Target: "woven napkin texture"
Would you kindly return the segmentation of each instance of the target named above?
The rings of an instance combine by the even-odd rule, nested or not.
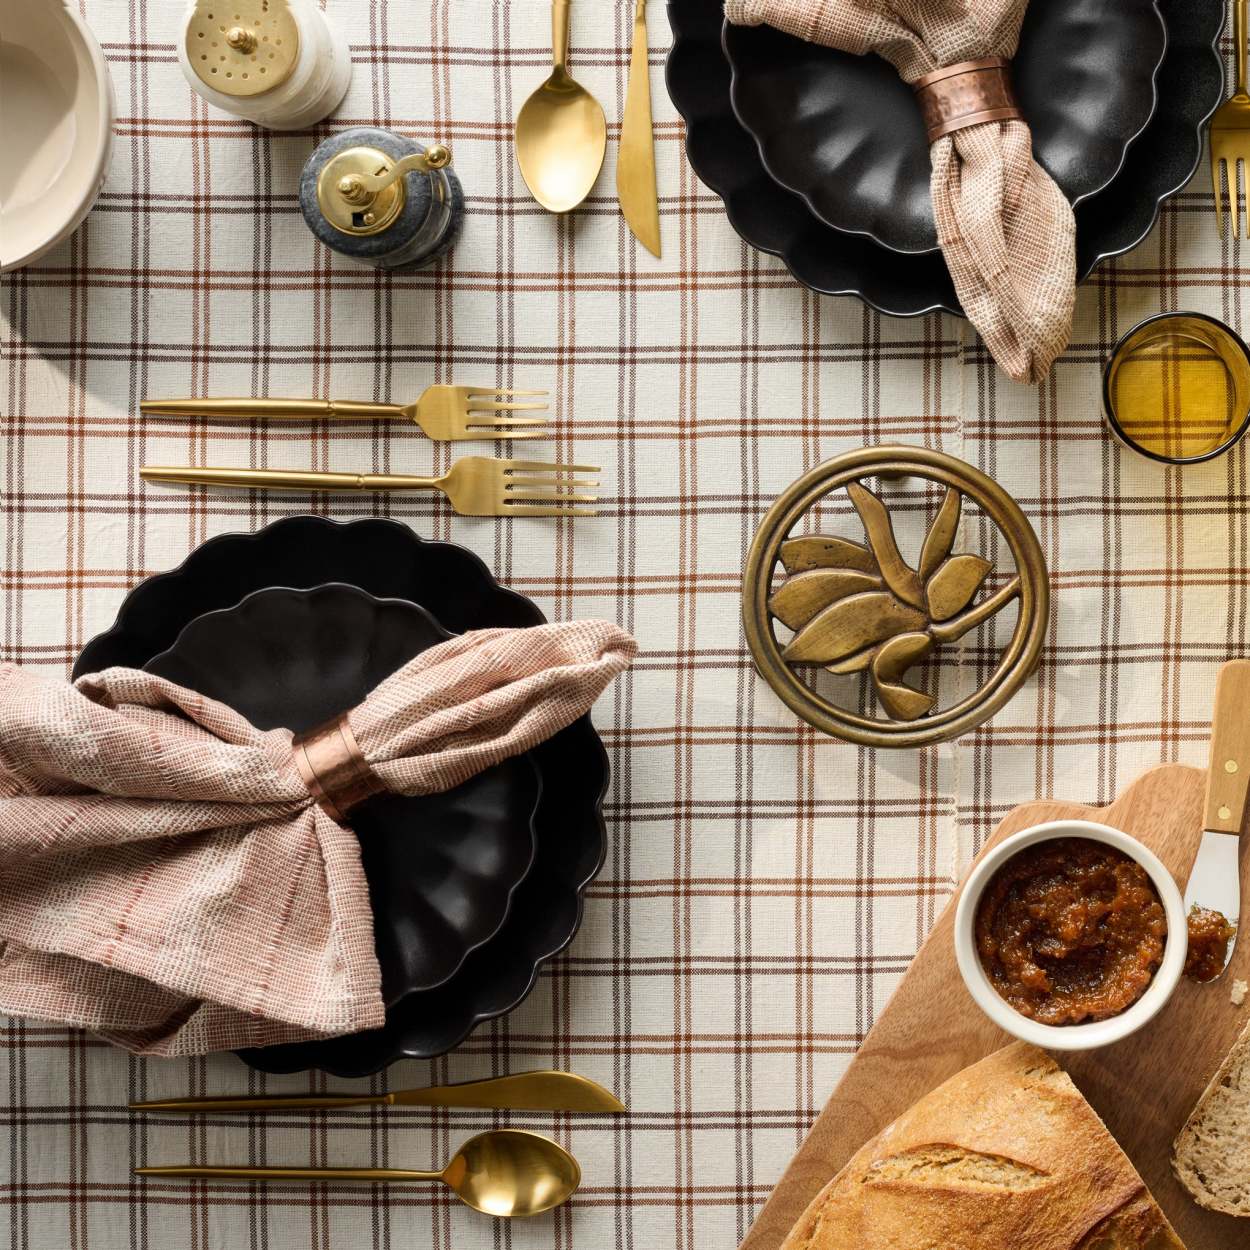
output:
[[[0,1011],[87,1027],[132,1052],[173,1056],[280,1043],[379,1027],[384,1017],[369,898],[356,837],[315,806],[295,764],[289,730],[260,731],[226,706],[144,672],[116,667],[69,684],[9,664],[0,668]],[[581,716],[634,655],[634,641],[614,624],[590,621],[520,630],[488,629],[449,640],[408,662],[350,713],[349,723],[366,758],[389,790],[411,796],[443,791],[549,737]]]
[[[962,305],[1000,367],[1016,381],[1040,381],[1069,342],[1075,298],[1075,224],[1071,206],[1049,175],[1033,159],[1029,127],[1022,121],[980,123],[941,138],[931,146],[931,189],[938,239]],[[1028,0],[755,0],[726,0],[726,15],[733,24],[767,24],[801,38],[855,54],[876,53],[891,62],[908,83],[938,68],[989,55],[1012,57]]]

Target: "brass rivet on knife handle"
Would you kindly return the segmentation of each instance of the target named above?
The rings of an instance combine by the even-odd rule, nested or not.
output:
[[[1235,834],[1241,832],[1250,785],[1250,660],[1234,660],[1221,667],[1217,680],[1204,827],[1212,831]]]
[[[1009,61],[1002,57],[985,57],[941,68],[915,80],[912,85],[924,121],[928,143],[958,130],[993,121],[1019,120],[1022,116],[1014,95],[1009,72]]]

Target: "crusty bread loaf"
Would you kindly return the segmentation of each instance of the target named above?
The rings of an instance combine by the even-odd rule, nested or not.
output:
[[[1201,1206],[1230,1215],[1250,1218],[1250,1025],[1246,1027],[1200,1099],[1174,1144],[1173,1167],[1179,1180]]]
[[[785,1250],[1185,1250],[1125,1154],[1065,1073],[1042,1050],[1016,1042],[954,1076],[922,1099],[858,1151],[809,1206],[784,1243]]]

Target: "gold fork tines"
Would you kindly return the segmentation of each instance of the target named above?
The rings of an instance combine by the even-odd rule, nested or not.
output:
[[[598,485],[598,480],[578,476],[599,473],[598,467],[468,456],[457,461],[447,473],[439,477],[422,477],[409,475],[181,466],[145,466],[139,471],[144,481],[250,488],[328,491],[428,489],[441,491],[459,514],[469,516],[574,516],[595,515],[595,509],[579,505],[596,503],[597,495],[578,493]]]
[[[370,402],[291,398],[194,398],[142,401],[140,410],[149,415],[188,416],[222,419],[272,420],[291,419],[407,419],[417,424],[430,439],[445,441],[540,438],[546,436],[547,417],[507,415],[516,412],[545,412],[547,391],[430,385],[413,404],[404,405]]]
[[[1250,169],[1250,92],[1247,85],[1247,8],[1250,0],[1236,0],[1234,7],[1234,37],[1237,62],[1237,84],[1235,94],[1222,104],[1213,116],[1209,130],[1213,190],[1218,234],[1224,235],[1223,186],[1227,184],[1233,238],[1240,238],[1241,205],[1238,183],[1245,198],[1247,237],[1250,238],[1250,187],[1247,183],[1247,173]]]

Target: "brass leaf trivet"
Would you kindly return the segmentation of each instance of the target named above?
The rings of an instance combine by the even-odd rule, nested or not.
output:
[[[782,494],[767,514],[749,552],[744,588],[744,627],[757,669],[779,695],[803,720],[828,733],[865,746],[918,746],[954,738],[987,720],[1010,698],[1036,667],[1047,622],[1049,597],[1046,566],[1034,532],[1018,506],[997,483],[965,462],[921,447],[877,447],[849,453],[811,471]],[[945,711],[934,712],[935,697],[906,683],[906,673],[941,645],[955,642],[1017,598],[1021,603],[1016,627],[996,669],[975,693]],[[927,530],[916,569],[900,553],[887,505],[859,480],[872,476],[883,478],[917,476],[946,486],[944,497]],[[965,498],[971,499],[1004,535],[1016,570],[1001,588],[975,602],[993,569],[990,561],[977,554],[953,552]],[[799,680],[793,667],[814,665],[839,674],[867,672],[886,719],[873,720],[837,707]],[[867,544],[834,535],[788,536],[805,513],[828,494],[844,488],[861,519]],[[771,586],[778,561],[789,576],[774,592]],[[794,633],[787,643],[777,641],[773,620]]]

